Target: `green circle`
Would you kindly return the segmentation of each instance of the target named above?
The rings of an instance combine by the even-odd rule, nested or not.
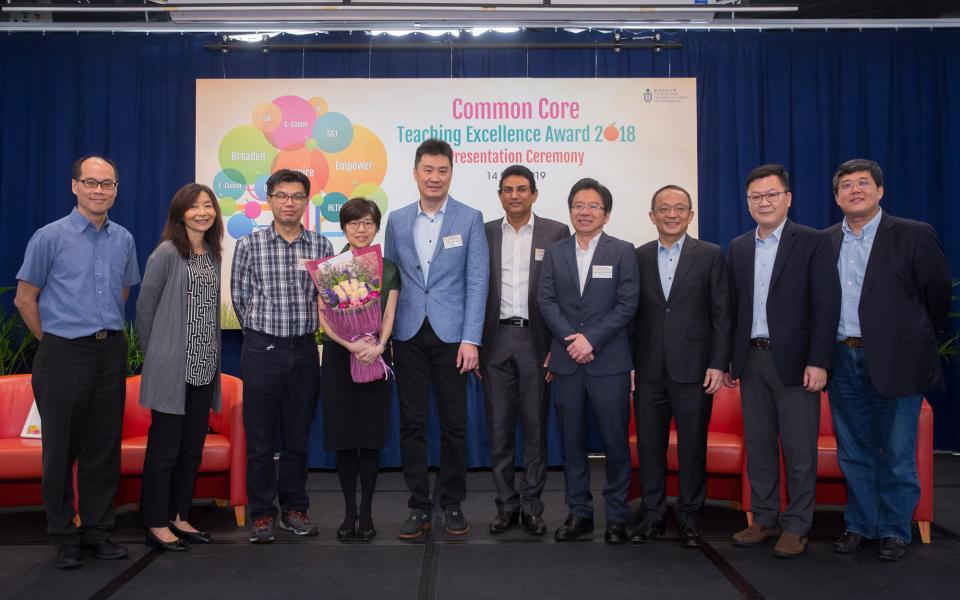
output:
[[[324,198],[322,194],[318,193],[311,196],[310,201],[313,206],[322,206]]]
[[[251,125],[244,125],[234,129],[225,135],[219,146],[218,156],[221,170],[234,169],[242,174],[246,181],[254,181],[262,175],[269,175],[271,171],[271,166],[278,151],[264,136],[262,132]]]
[[[228,197],[219,198],[220,209],[223,216],[231,216],[237,212],[236,200],[232,198]]]
[[[374,183],[362,183],[355,187],[351,193],[351,197],[364,197],[376,203],[382,214],[386,215],[388,204],[388,198],[384,189],[380,186]]]

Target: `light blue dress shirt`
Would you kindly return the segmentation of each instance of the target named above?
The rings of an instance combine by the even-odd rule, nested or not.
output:
[[[429,269],[437,244],[441,242],[439,238],[447,202],[445,199],[438,212],[432,216],[424,213],[418,202],[418,210],[413,229],[413,238],[423,277],[424,285],[428,282]]]
[[[751,338],[769,338],[769,330],[767,316],[767,301],[773,268],[782,233],[786,219],[765,239],[761,239],[758,234],[759,226],[755,235],[754,293],[753,300],[753,320],[751,330]]]
[[[686,238],[686,234],[669,248],[665,247],[658,238],[658,266],[661,285],[665,299],[668,299],[684,241]]]
[[[865,271],[882,214],[881,209],[870,222],[863,226],[859,235],[855,235],[849,227],[845,217],[842,223],[843,238],[838,263],[842,292],[841,315],[838,328],[837,340],[852,337],[861,337],[861,332],[858,312]]]
[[[16,278],[42,289],[38,300],[42,332],[70,339],[88,336],[100,330],[123,330],[125,320],[123,290],[139,283],[140,277],[134,240],[129,231],[108,219],[99,230],[75,208],[69,215],[39,229],[30,239],[21,268]]]

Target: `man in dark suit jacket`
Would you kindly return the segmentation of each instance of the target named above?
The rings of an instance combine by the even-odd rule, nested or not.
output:
[[[490,533],[503,533],[521,520],[525,530],[532,535],[543,535],[547,529],[542,517],[544,505],[540,499],[546,476],[546,431],[548,402],[545,362],[549,348],[550,337],[536,302],[540,270],[546,246],[571,234],[567,225],[535,215],[532,210],[538,194],[534,175],[526,166],[512,165],[504,170],[499,180],[499,195],[506,216],[485,223],[485,230],[490,256],[490,274],[480,358],[486,402],[487,429],[491,453],[491,466],[497,493],[497,514],[490,524]],[[524,435],[523,452],[524,471],[519,489],[515,487],[515,439],[518,419],[522,422]]]
[[[641,286],[635,333],[636,420],[642,496],[643,521],[631,538],[634,543],[652,541],[662,535],[665,512],[666,458],[671,417],[676,419],[680,490],[675,509],[680,543],[689,547],[700,547],[701,541],[697,528],[706,493],[706,440],[712,405],[712,396],[722,385],[723,372],[729,364],[730,322],[729,283],[722,248],[686,235],[694,216],[690,194],[681,187],[668,184],[653,194],[649,216],[658,230],[658,239],[637,248]]]
[[[570,513],[555,535],[557,541],[572,540],[593,530],[593,506],[586,444],[587,412],[592,408],[606,453],[606,484],[603,490],[606,509],[606,543],[620,544],[627,541],[625,525],[629,515],[627,501],[631,466],[628,439],[630,372],[632,368],[627,328],[635,313],[639,290],[639,275],[633,244],[603,234],[603,226],[609,221],[613,199],[608,189],[594,179],[582,179],[573,186],[568,197],[571,218],[576,234],[552,244],[545,253],[538,297],[541,313],[552,335],[549,369],[557,378],[552,390],[560,424],[564,453],[565,499]]]
[[[731,241],[728,254],[734,324],[732,376],[725,376],[725,384],[734,385],[733,378],[740,378],[748,472],[754,517],[751,526],[733,535],[733,543],[740,546],[758,546],[780,533],[773,555],[786,558],[799,556],[805,550],[814,510],[821,389],[825,386],[833,348],[840,307],[840,292],[835,260],[826,234],[788,221],[787,212],[792,200],[787,173],[781,165],[770,164],[757,167],[747,176],[747,197],[750,213],[759,226]],[[784,513],[780,515],[779,472],[781,447],[785,458],[789,503]]]
[[[894,217],[881,211],[879,204],[884,192],[882,170],[873,160],[855,159],[843,163],[832,178],[836,201],[846,217],[827,231],[833,243],[833,258],[838,261],[842,298],[841,316],[837,333],[829,391],[840,466],[846,480],[848,496],[845,512],[845,531],[833,546],[836,552],[848,554],[858,551],[868,539],[880,539],[878,558],[897,561],[904,556],[912,535],[911,516],[921,493],[915,461],[916,429],[924,390],[943,388],[936,335],[950,309],[951,279],[947,260],[934,229],[925,223]]]

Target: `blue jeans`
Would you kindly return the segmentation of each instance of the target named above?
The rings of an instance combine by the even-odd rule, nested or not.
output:
[[[912,515],[920,495],[920,489],[915,458],[918,421],[922,398],[920,394],[891,399],[881,398],[870,381],[863,350],[837,343],[835,347],[829,391],[833,425],[837,440],[839,464],[846,480],[848,497],[845,513],[846,530],[870,538],[895,537],[910,543],[912,535]]]

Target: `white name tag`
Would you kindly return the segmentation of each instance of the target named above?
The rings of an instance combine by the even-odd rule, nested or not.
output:
[[[542,248],[535,248],[534,255],[535,262],[536,261],[542,261],[544,257],[545,250]]]
[[[299,259],[298,260],[298,264],[297,269],[300,270],[306,271],[307,270],[306,266],[307,258],[301,258]]]
[[[462,237],[459,233],[454,235],[447,236],[443,238],[444,249],[450,249],[455,248],[464,246],[463,245]]]
[[[613,270],[612,265],[592,265],[592,277],[595,279],[611,279],[613,275]]]

